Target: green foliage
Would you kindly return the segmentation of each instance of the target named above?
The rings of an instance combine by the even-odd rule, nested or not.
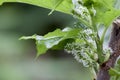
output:
[[[1,5],[4,2],[19,2],[26,3],[34,5],[39,6],[46,8],[52,9],[52,11],[48,14],[50,14],[55,10],[69,14],[72,14],[78,21],[78,23],[73,26],[75,28],[66,28],[62,30],[58,29],[52,32],[50,32],[44,36],[35,35],[27,37],[23,37],[20,39],[35,39],[38,52],[37,56],[44,53],[49,49],[65,49],[68,53],[72,53],[79,62],[83,63],[84,66],[92,68],[93,73],[98,70],[99,66],[99,64],[101,64],[108,60],[110,55],[110,50],[103,47],[104,37],[109,26],[115,18],[116,19],[120,14],[120,10],[114,7],[117,0],[18,0],[2,0],[0,1]],[[111,75],[115,74],[116,75],[120,75],[118,74],[120,73],[113,69],[110,70]],[[98,34],[100,26],[101,27],[105,28],[104,29],[101,36]]]
[[[115,18],[119,16],[120,12],[120,11],[116,9],[113,7],[115,2],[117,1],[115,0],[82,0],[84,1],[79,0],[82,2],[79,4],[75,4],[79,6],[80,5],[83,7],[88,9],[88,11],[86,10],[89,16],[90,13],[91,18],[92,22],[91,20],[93,26],[96,27],[94,26],[98,26],[97,25],[102,23],[103,24],[107,27],[108,27]],[[83,14],[85,12],[84,10]],[[75,1],[77,0],[72,0]],[[82,14],[81,16],[83,16]]]
[[[119,80],[120,78],[120,58],[115,65],[115,67],[110,69],[109,72],[112,77],[111,76],[111,80]]]
[[[49,1],[46,1],[46,0],[37,1],[23,0],[23,1],[21,0],[21,2],[33,4],[33,5],[41,6],[46,8],[52,9],[52,10],[50,14],[55,10],[57,10],[62,12],[64,12],[69,14],[73,14],[74,17],[77,18],[80,21],[78,23],[83,25],[77,25],[76,23],[75,25],[78,27],[78,26],[81,27],[84,26],[84,29],[81,30],[81,32],[79,32],[80,35],[78,35],[78,32],[75,31],[71,31],[72,29],[70,31],[69,35],[68,34],[69,31],[65,32],[58,29],[58,30],[48,33],[47,35],[43,36],[34,35],[30,37],[22,37],[22,39],[35,39],[36,40],[37,50],[38,50],[38,57],[40,54],[45,53],[48,49],[63,49],[65,45],[65,44],[70,43],[68,41],[65,41],[71,38],[71,39],[74,39],[75,41],[78,41],[77,44],[80,40],[85,41],[83,42],[85,46],[87,43],[88,46],[93,50],[93,54],[95,52],[97,53],[99,64],[103,63],[105,61],[109,58],[109,52],[107,52],[108,54],[105,54],[105,52],[103,46],[104,37],[109,25],[111,24],[112,21],[119,16],[120,13],[120,10],[114,8],[115,0],[49,0]],[[98,31],[99,28],[101,27],[101,24],[102,24],[102,27],[104,27],[104,30],[102,34],[102,36],[99,36]],[[92,33],[91,33],[93,35],[94,34],[94,36],[90,36],[89,34],[86,33],[84,35],[82,31],[87,30],[87,29],[91,30]],[[88,39],[89,36],[93,41],[94,42],[94,45],[91,45],[92,43],[89,43]],[[89,48],[85,49],[88,50],[87,53],[90,53]],[[79,36],[79,37],[75,37],[75,36]],[[83,49],[79,49],[79,50],[83,50]],[[80,36],[80,35],[83,35],[83,36]],[[94,46],[91,48],[91,46]],[[73,34],[75,34],[74,36]],[[109,50],[106,50],[109,51]],[[86,51],[85,54],[86,54]],[[9,2],[9,0],[8,1]],[[79,31],[79,29],[78,30]]]
[[[66,28],[62,30],[58,29],[52,32],[50,32],[44,36],[35,35],[28,37],[23,37],[20,39],[35,39],[36,40],[36,44],[38,52],[38,56],[41,54],[45,53],[48,49],[64,49],[64,47],[66,43],[74,41],[76,39],[78,32],[79,34],[80,29],[74,28],[76,29]]]
[[[26,3],[34,5],[39,6],[46,8],[52,9],[52,13],[55,10],[66,13],[71,14],[72,14],[72,10],[74,5],[77,6],[81,5],[79,6],[82,7],[81,10],[78,10],[82,13],[84,13],[80,16],[84,17],[82,16],[85,14],[86,19],[89,18],[89,21],[92,22],[94,27],[95,26],[96,26],[101,23],[108,27],[114,19],[118,16],[119,16],[120,12],[120,11],[114,8],[116,0],[82,0],[84,1],[80,0],[73,0],[73,2],[77,1],[81,4],[75,4],[77,3],[72,4],[72,0],[38,0],[40,1],[36,0],[0,0],[0,4],[3,4],[5,2],[15,2]],[[89,17],[87,17],[88,15]],[[90,20],[91,17],[91,21]]]
[[[115,69],[111,68],[109,72],[111,76],[117,76],[115,75],[120,76],[120,72],[119,72]]]
[[[34,5],[46,8],[51,9],[54,11],[55,10],[69,14],[71,14],[72,6],[73,8],[72,1],[70,0],[0,0],[0,4],[3,4],[5,2],[14,2],[25,3]]]
[[[93,21],[94,23],[92,24],[98,24],[102,23],[103,24],[107,27],[111,24],[113,20],[119,16],[120,12],[120,10],[115,9],[114,6],[116,0],[94,0],[93,4],[92,4],[94,7],[96,11],[96,16],[93,17]]]

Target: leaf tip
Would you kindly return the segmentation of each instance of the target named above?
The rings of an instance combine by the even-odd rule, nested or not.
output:
[[[25,40],[32,39],[36,39],[36,34],[32,36],[23,36],[18,39],[20,40]]]

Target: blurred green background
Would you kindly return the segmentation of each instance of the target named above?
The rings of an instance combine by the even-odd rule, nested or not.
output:
[[[0,80],[90,80],[91,77],[88,69],[86,68],[85,68],[75,60],[74,59],[72,55],[68,54],[63,51],[48,51],[47,54],[41,55],[36,61],[35,58],[36,54],[35,43],[33,40],[26,40],[28,41],[21,40],[17,40],[22,36],[29,36],[35,34],[43,35],[50,31],[52,31],[56,29],[57,28],[61,28],[61,29],[67,26],[68,26],[74,22],[74,18],[72,16],[68,15],[58,12],[54,12],[52,15],[48,16],[48,14],[50,11],[50,10],[43,8],[26,4],[18,3],[5,3],[1,6],[0,7]]]

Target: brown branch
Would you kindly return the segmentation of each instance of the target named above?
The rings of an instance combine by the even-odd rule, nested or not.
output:
[[[113,52],[110,57],[108,61],[104,62],[101,66],[100,64],[100,69],[97,75],[97,80],[110,80],[109,70],[112,66],[113,68],[115,64],[118,57],[119,57],[120,53],[120,20],[118,19],[116,19],[113,23],[113,29],[112,29],[110,41],[109,46],[112,50]]]
[[[120,54],[116,53],[113,53],[110,57],[108,61],[104,63],[100,66],[100,69],[97,75],[97,80],[110,80],[109,69],[112,67],[114,67],[114,65],[117,59]]]

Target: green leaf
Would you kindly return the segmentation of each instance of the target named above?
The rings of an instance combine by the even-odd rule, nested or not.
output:
[[[80,17],[80,21],[81,21],[86,25],[88,26],[89,25],[96,27],[99,25],[97,24],[104,24],[105,27],[107,27],[111,24],[113,20],[117,18],[120,14],[120,10],[116,8],[115,9],[115,4],[116,0],[84,0],[79,2],[75,0],[73,0],[74,2],[74,9],[73,14],[77,16],[79,19]],[[88,23],[90,23],[91,21],[92,25]],[[90,16],[89,18],[86,16]]]
[[[35,35],[26,37],[22,37],[19,39],[26,39],[24,40],[31,39],[35,39],[36,40],[36,44],[38,53],[37,56],[41,55],[39,54],[47,53],[45,52],[49,49],[61,49],[62,48],[63,49],[65,44],[66,44],[73,41],[77,38],[78,32],[79,34],[80,29],[75,28],[77,29],[66,28],[62,30],[58,29],[52,32],[50,32],[44,36]]]
[[[95,16],[91,15],[92,17],[92,21],[95,26],[101,23],[105,25],[105,26],[109,26],[115,18],[119,16],[120,14],[120,10],[113,8],[115,7],[119,8],[118,4],[115,2],[119,2],[119,0],[83,0],[84,6],[84,7],[88,7],[87,8],[90,12],[91,14],[91,10],[93,7],[96,11],[96,15]],[[52,12],[51,10],[50,14],[55,10],[69,14],[72,14],[72,12],[71,12],[73,8],[72,0],[0,0],[0,4],[4,3],[5,2],[17,2],[30,4],[46,8],[52,9]]]
[[[72,1],[70,0],[0,0],[0,4],[3,4],[5,2],[17,2],[30,4],[42,7],[50,9],[53,9],[52,12],[55,10],[69,14],[71,14],[72,6],[73,8]]]
[[[120,76],[120,72],[115,69],[111,68],[109,71],[109,74],[112,76]]]
[[[96,11],[96,15],[94,16],[93,17],[93,21],[95,25],[102,23],[103,24],[107,27],[112,23],[112,21],[120,15],[120,10],[114,8],[114,3],[115,5],[116,0],[95,0],[95,3],[94,1],[93,5]]]

